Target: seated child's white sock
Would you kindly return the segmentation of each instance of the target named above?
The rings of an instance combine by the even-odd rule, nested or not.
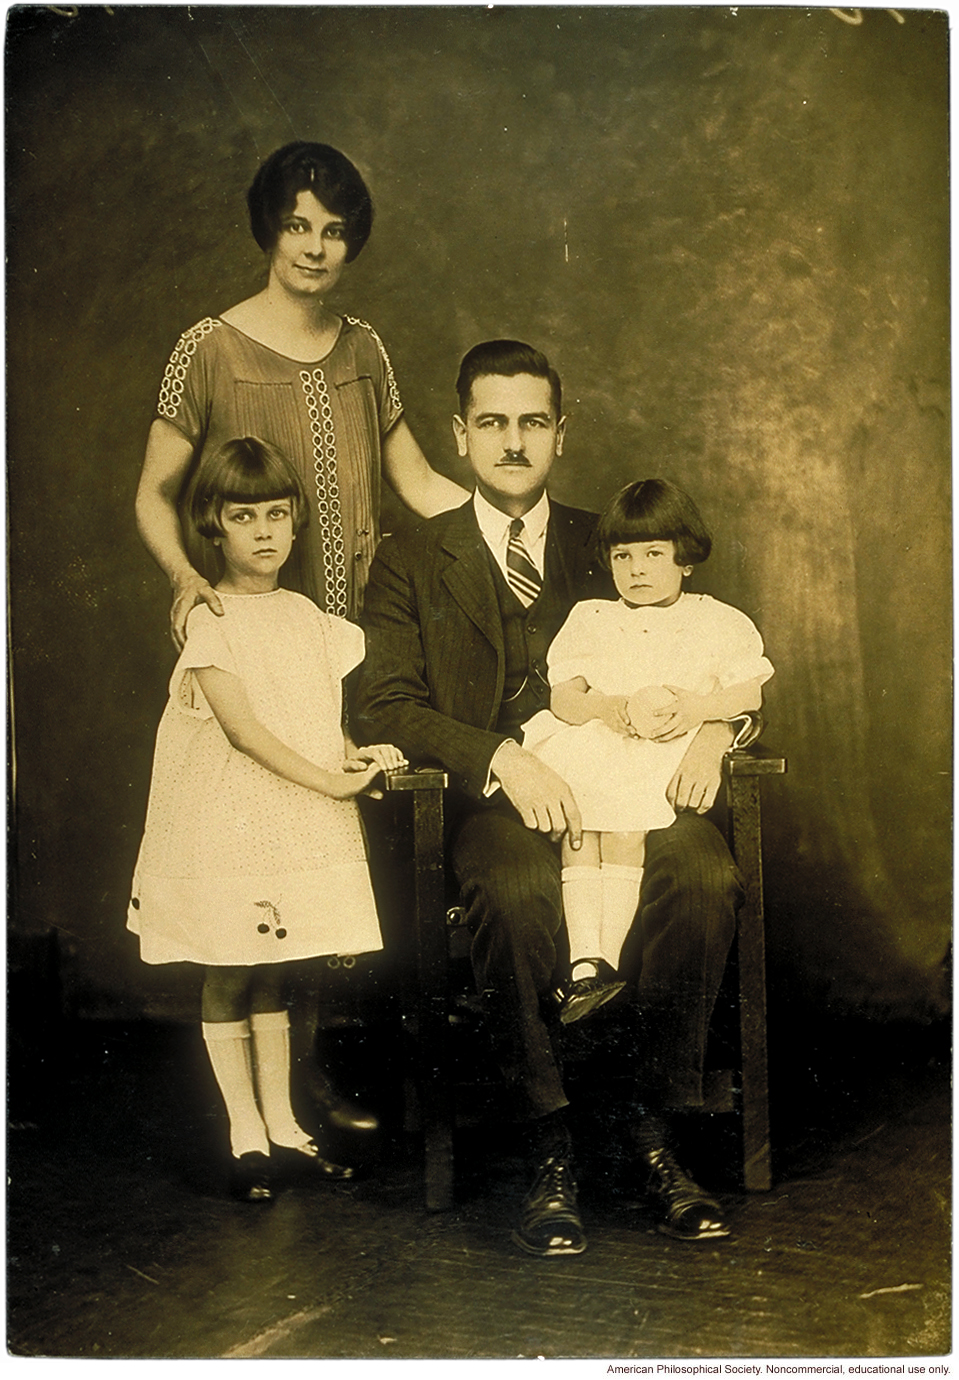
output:
[[[230,1126],[231,1150],[235,1158],[249,1152],[270,1153],[266,1130],[258,1109],[254,1093],[250,1051],[250,1026],[247,1020],[224,1022],[202,1022],[201,1027],[209,1058],[227,1110]]]
[[[303,1130],[295,1120],[290,1101],[290,1052],[289,1017],[286,1010],[253,1014],[250,1019],[258,1096],[269,1138],[275,1145],[295,1148],[305,1146],[311,1139],[309,1133]]]
[[[568,934],[573,979],[596,974],[592,964],[587,968],[577,969],[577,964],[583,960],[590,960],[600,956],[600,944],[603,903],[600,868],[587,866],[562,867],[561,875],[564,911]]]
[[[622,946],[634,920],[638,908],[643,869],[639,868],[603,863],[601,867],[602,901],[602,926],[599,953],[614,969],[618,969]]]

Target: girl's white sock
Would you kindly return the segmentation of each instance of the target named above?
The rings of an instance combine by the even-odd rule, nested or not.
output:
[[[276,1146],[300,1148],[311,1140],[309,1133],[303,1130],[295,1120],[290,1101],[290,1052],[289,1017],[286,1010],[251,1014],[250,1019],[258,1096],[269,1138]]]
[[[564,911],[569,939],[570,954],[574,978],[584,976],[584,972],[575,972],[575,966],[579,961],[599,957],[603,902],[600,868],[587,866],[562,867],[561,877]]]
[[[258,1109],[254,1093],[250,1052],[250,1026],[247,1020],[226,1022],[202,1022],[201,1027],[209,1058],[227,1110],[230,1126],[231,1149],[234,1157],[250,1152],[270,1153],[266,1130]]]
[[[622,946],[634,920],[638,906],[643,872],[642,868],[603,863],[600,870],[602,893],[602,924],[600,954],[614,969],[618,969]]]

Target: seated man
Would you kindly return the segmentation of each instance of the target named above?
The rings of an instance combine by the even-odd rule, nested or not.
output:
[[[550,501],[545,486],[565,443],[560,380],[542,353],[516,341],[491,341],[472,348],[462,362],[457,387],[461,412],[452,421],[458,450],[473,470],[476,491],[466,504],[381,543],[373,564],[366,599],[367,658],[360,674],[352,723],[359,742],[392,741],[415,763],[439,762],[448,774],[448,853],[472,934],[471,956],[478,990],[484,995],[500,1064],[519,1119],[528,1123],[533,1179],[513,1234],[514,1243],[539,1257],[580,1253],[586,1246],[577,1200],[562,1075],[555,989],[564,946],[558,840],[565,832],[576,848],[582,833],[577,805],[565,781],[519,744],[520,726],[549,703],[546,650],[577,600],[614,594],[591,565],[594,515]],[[704,1040],[732,938],[742,889],[725,841],[702,814],[713,803],[732,732],[726,723],[706,723],[693,740],[669,788],[678,815],[671,827],[649,833],[639,911],[623,950],[620,977],[634,989],[631,1015],[639,1024],[635,1087],[627,1114],[637,1186],[651,1198],[666,1232],[691,1240],[728,1235],[720,1206],[682,1171],[669,1145],[669,1113],[701,1104]]]

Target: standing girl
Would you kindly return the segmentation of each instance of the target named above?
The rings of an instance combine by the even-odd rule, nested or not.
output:
[[[149,434],[136,501],[138,530],[172,585],[171,631],[178,649],[182,649],[188,612],[202,601],[218,616],[225,607],[210,582],[217,579],[210,544],[198,533],[185,499],[199,465],[233,437],[255,435],[280,449],[301,480],[311,516],[281,574],[282,585],[306,595],[325,612],[358,622],[370,564],[379,540],[382,485],[387,483],[407,507],[426,518],[465,502],[466,492],[429,466],[407,423],[397,382],[385,345],[371,325],[336,308],[337,296],[370,235],[375,214],[370,192],[358,168],[338,148],[300,139],[275,150],[259,167],[247,193],[250,230],[265,259],[266,281],[260,290],[216,314],[205,316],[181,335],[167,364]],[[330,1123],[355,1132],[370,1132],[377,1120],[339,1092],[319,1068],[311,1075],[314,1093]],[[314,1039],[323,1018],[315,1000],[307,1017],[305,1035]]]
[[[342,679],[364,656],[363,633],[345,620],[325,614],[303,596],[278,587],[278,575],[309,515],[300,479],[277,449],[253,437],[228,442],[201,463],[190,495],[190,513],[197,528],[219,553],[223,573],[216,586],[222,615],[201,604],[189,616],[186,642],[170,681],[170,697],[158,731],[149,806],[127,923],[140,937],[141,957],[150,964],[188,960],[205,966],[202,1000],[203,1036],[230,1120],[232,1192],[243,1200],[270,1200],[272,1165],[303,1165],[328,1178],[350,1178],[352,1169],[325,1161],[311,1135],[297,1124],[289,1099],[289,1019],[281,996],[285,963],[322,955],[364,953],[382,948],[355,796],[368,789],[377,773],[401,766],[405,759],[390,745],[355,749],[343,735]]]
[[[649,479],[630,484],[616,494],[600,517],[596,535],[602,558],[611,570],[619,601],[592,600],[575,605],[548,652],[551,710],[538,713],[525,727],[524,745],[557,771],[570,786],[582,814],[584,836],[578,852],[563,841],[563,899],[570,944],[571,979],[562,992],[560,1017],[567,1024],[590,1014],[623,989],[603,968],[617,970],[621,948],[638,909],[647,830],[668,828],[676,817],[666,791],[696,732],[705,721],[729,720],[762,706],[761,686],[773,673],[757,629],[743,613],[706,595],[683,592],[682,582],[711,552],[711,539],[691,498],[667,480]]]

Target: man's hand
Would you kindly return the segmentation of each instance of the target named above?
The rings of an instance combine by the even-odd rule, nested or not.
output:
[[[222,615],[223,607],[220,599],[213,587],[200,575],[196,575],[174,583],[173,590],[173,602],[170,616],[171,636],[178,651],[182,651],[186,638],[186,622],[190,611],[198,602],[205,602],[216,616]]]
[[[731,726],[724,722],[712,721],[703,724],[688,748],[667,789],[667,799],[676,811],[690,809],[702,815],[709,810],[714,802],[720,784],[722,757],[731,745],[733,736]]]
[[[582,837],[581,816],[570,788],[552,769],[511,739],[506,739],[497,749],[491,761],[491,769],[507,796],[520,814],[527,828],[548,834],[555,842],[566,832],[571,847],[578,850]]]

